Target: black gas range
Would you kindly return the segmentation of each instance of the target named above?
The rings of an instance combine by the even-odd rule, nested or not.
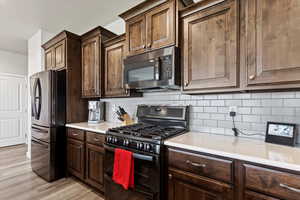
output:
[[[107,131],[105,143],[105,182],[106,200],[130,200],[134,199],[139,200],[159,200],[164,199],[162,191],[165,179],[163,175],[164,167],[164,151],[163,144],[165,140],[183,133],[187,132],[188,128],[188,122],[189,110],[187,106],[157,106],[139,105],[137,111],[138,123],[132,125],[119,127],[110,129]],[[125,190],[120,186],[114,183],[112,180],[114,153],[115,148],[120,148],[132,151],[135,162],[135,189]]]

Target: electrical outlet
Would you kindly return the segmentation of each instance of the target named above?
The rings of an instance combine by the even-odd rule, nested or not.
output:
[[[237,106],[230,106],[229,109],[229,115],[232,116],[232,113],[236,113],[234,115],[238,114],[237,113]]]

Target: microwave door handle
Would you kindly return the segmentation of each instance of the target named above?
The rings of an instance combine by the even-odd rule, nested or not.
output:
[[[154,80],[160,80],[160,59],[158,58],[156,59],[155,60],[155,65],[154,68],[155,66],[154,75]]]

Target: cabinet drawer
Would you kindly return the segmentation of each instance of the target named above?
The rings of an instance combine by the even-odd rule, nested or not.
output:
[[[82,130],[74,129],[70,129],[69,127],[68,132],[68,137],[71,138],[76,139],[82,141],[84,141],[84,131]]]
[[[300,200],[300,176],[293,174],[265,168],[260,167],[246,164],[244,164],[245,174],[245,184],[248,189],[255,190],[260,192],[265,193],[278,198],[288,200]]]
[[[105,140],[105,136],[101,134],[98,133],[86,132],[86,139],[87,143],[94,144],[94,145],[103,146],[104,140]]]
[[[198,175],[204,176],[223,181],[230,183],[232,183],[232,179],[233,161],[229,160],[220,159],[218,158],[190,153],[172,149],[168,149],[168,156],[169,166]]]

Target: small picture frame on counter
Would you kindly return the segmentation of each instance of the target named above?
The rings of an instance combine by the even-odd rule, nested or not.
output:
[[[291,146],[295,146],[296,140],[296,124],[283,123],[273,122],[267,122],[267,126],[265,142],[270,143],[278,144],[283,145]]]

